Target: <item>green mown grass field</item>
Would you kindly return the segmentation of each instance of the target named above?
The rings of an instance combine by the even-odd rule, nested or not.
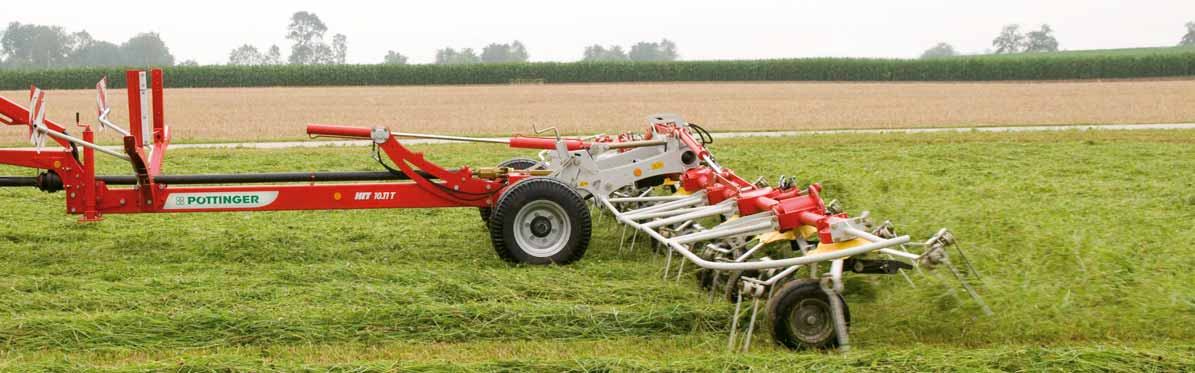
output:
[[[958,302],[928,277],[912,289],[900,277],[848,277],[847,301],[852,310],[852,353],[791,352],[775,346],[763,325],[758,328],[750,354],[728,354],[726,341],[733,304],[707,300],[690,275],[677,282],[660,280],[663,260],[645,250],[618,254],[618,231],[608,218],[597,224],[587,257],[573,266],[516,267],[498,260],[474,209],[338,211],[109,216],[100,224],[80,224],[64,213],[63,196],[29,189],[0,189],[0,370],[365,371],[399,370],[552,371],[660,370],[1003,371],[1185,371],[1195,367],[1195,130],[821,136],[720,140],[711,147],[721,162],[745,176],[797,175],[798,180],[823,182],[826,198],[838,198],[852,215],[866,209],[917,237],[926,237],[941,227],[952,228],[984,277],[978,286],[996,314],[987,318],[969,302]],[[377,170],[364,147],[272,150],[180,150],[169,155],[165,173]],[[488,145],[430,145],[416,147],[442,165],[489,165],[526,153]],[[127,166],[102,157],[103,174],[127,173]],[[2,175],[32,175],[31,170],[0,168]]]

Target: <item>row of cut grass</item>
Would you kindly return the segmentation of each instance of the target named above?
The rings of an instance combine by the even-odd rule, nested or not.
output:
[[[896,277],[850,277],[847,299],[853,314],[852,337],[857,351],[847,358],[786,352],[772,346],[766,332],[756,332],[755,354],[739,357],[721,354],[731,305],[706,302],[688,277],[677,283],[658,279],[663,262],[644,252],[618,254],[618,232],[607,219],[597,226],[588,256],[568,267],[521,267],[505,265],[494,254],[472,209],[346,211],[108,216],[104,223],[83,225],[62,214],[62,197],[25,189],[0,190],[0,311],[0,367],[62,369],[115,367],[146,369],[376,370],[394,368],[470,370],[735,369],[742,367],[916,370],[1098,370],[1115,369],[1173,370],[1191,366],[1195,305],[1193,231],[1185,222],[1195,218],[1195,130],[825,136],[720,140],[711,146],[721,162],[747,177],[793,175],[803,182],[822,181],[827,198],[839,198],[853,214],[866,207],[878,218],[890,218],[914,237],[925,237],[944,225],[954,230],[984,277],[979,287],[997,314],[983,318],[972,304],[956,302],[931,280],[911,289]],[[374,169],[365,148],[317,148],[276,150],[185,150],[172,153],[167,173]],[[522,153],[498,147],[471,145],[416,146],[443,165],[487,165]],[[101,173],[127,173],[126,166],[106,162]],[[29,175],[29,171],[5,167],[0,174]],[[313,350],[349,351],[340,359]],[[539,354],[553,345],[573,351]]]

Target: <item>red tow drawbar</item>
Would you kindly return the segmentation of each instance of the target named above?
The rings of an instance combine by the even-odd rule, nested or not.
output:
[[[372,129],[364,127],[355,127],[334,125],[312,124],[307,126],[306,132],[310,136],[340,137],[345,138],[371,138]]]

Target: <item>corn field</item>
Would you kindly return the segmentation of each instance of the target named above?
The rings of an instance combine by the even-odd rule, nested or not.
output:
[[[208,66],[167,68],[168,85],[175,88],[190,87],[355,86],[501,84],[522,81],[541,81],[548,83],[731,81],[977,81],[1151,78],[1195,75],[1195,49],[1151,48],[1125,52],[1036,54],[917,59],[821,58],[721,61],[640,62],[550,62],[507,64],[444,65],[354,65]],[[31,84],[50,89],[69,89],[88,88],[101,76],[108,75],[112,86],[124,87],[124,68],[81,68],[60,70],[0,70],[0,89],[26,89]]]

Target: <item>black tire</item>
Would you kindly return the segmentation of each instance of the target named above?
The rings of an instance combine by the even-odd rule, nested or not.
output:
[[[701,268],[695,272],[695,276],[698,284],[701,289],[705,290],[709,290],[713,286],[715,286],[714,281],[715,274],[718,273],[714,270]]]
[[[539,169],[543,169],[543,166],[537,167],[535,166],[540,162],[526,158],[513,158],[499,163],[496,167],[500,168],[507,167],[522,170],[533,169],[531,168]],[[482,220],[484,222],[488,225],[493,209],[490,207],[479,207],[479,213]]]
[[[543,167],[536,167],[540,162],[531,159],[525,158],[513,158],[497,164],[497,167],[502,168],[513,168],[518,170],[537,169],[543,169]]]
[[[513,263],[540,264],[567,264],[582,258],[587,248],[591,233],[591,222],[588,208],[583,198],[567,184],[551,178],[536,177],[523,180],[509,187],[500,198],[492,213],[489,225],[493,245],[500,258]],[[519,228],[515,226],[519,219],[525,220]]]
[[[790,349],[831,349],[838,346],[837,334],[832,316],[832,305],[829,298],[816,280],[796,280],[786,284],[776,292],[768,302],[767,309],[769,322],[773,337],[776,342]],[[848,328],[850,324],[850,313],[845,301],[839,295],[839,300],[842,301],[844,317]]]
[[[492,213],[493,209],[490,207],[479,207],[479,214],[483,222],[488,227],[489,223]]]

